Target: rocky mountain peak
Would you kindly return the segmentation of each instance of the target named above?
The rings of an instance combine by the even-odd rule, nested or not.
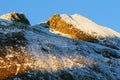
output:
[[[63,15],[56,14],[49,18],[47,22],[43,22],[39,24],[32,26],[21,23],[14,21],[14,19],[15,19],[19,20],[19,16],[24,13],[19,13],[13,12],[15,13],[10,13],[9,15],[13,14],[15,18],[10,21],[11,19],[8,20],[0,19],[0,80],[120,80],[120,40],[119,33],[116,32],[108,28],[103,27],[84,17],[76,14],[70,16],[66,14],[61,14]],[[65,37],[66,33],[68,35]],[[69,36],[71,38],[66,38]],[[97,36],[99,37],[94,37]]]
[[[116,44],[117,44],[120,42],[117,42],[119,37],[120,37],[120,34],[117,32],[111,29],[97,24],[91,20],[78,14],[70,15],[64,14],[58,15],[60,14],[55,14],[50,18],[49,18],[47,23],[48,23],[50,27],[50,31],[57,34],[67,37],[74,39],[86,41],[91,42],[98,43],[102,45],[103,45],[114,48],[119,49],[120,45],[117,47],[116,48]],[[113,40],[117,43],[115,44],[114,45]]]
[[[54,33],[56,33],[56,32],[60,34],[67,34],[68,36],[69,37],[75,39],[88,41],[93,42],[97,42],[97,39],[96,39],[92,36],[88,34],[85,33],[85,31],[80,30],[75,27],[77,26],[75,26],[71,23],[69,22],[73,21],[69,18],[71,17],[66,14],[58,15],[60,14],[54,14],[49,20],[48,18],[48,23],[50,26],[50,31]],[[64,20],[64,18],[66,19],[68,20]]]
[[[102,26],[101,26],[97,24],[91,20],[85,17],[78,14],[70,15],[64,14],[58,15],[60,14],[54,14],[49,20],[48,18],[48,22],[50,26],[50,30],[53,31],[57,31],[62,33],[67,34],[73,38],[76,39],[80,39],[88,41],[90,41],[90,39],[86,37],[91,36],[92,40],[94,38],[101,38],[112,37],[110,38],[116,37],[120,37],[120,34],[117,32],[109,28]],[[84,38],[80,37],[84,34],[85,35]],[[71,33],[74,32],[75,29],[75,33]]]
[[[26,17],[23,12],[18,13],[14,12],[10,13],[8,13],[1,16],[0,17],[2,19],[4,19],[14,21],[19,22],[30,25],[30,23],[28,19]]]

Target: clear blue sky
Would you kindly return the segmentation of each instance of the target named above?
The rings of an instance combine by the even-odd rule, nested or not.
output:
[[[4,14],[5,13],[14,12],[12,11],[20,12],[24,12],[29,20],[30,20],[31,24],[33,25],[40,22],[43,22],[53,15],[54,13],[58,13],[60,14],[65,13],[70,15],[76,13],[77,13],[86,17],[87,17],[92,20],[98,24],[109,27],[119,32],[120,32],[120,0],[1,0],[0,3],[0,15]]]

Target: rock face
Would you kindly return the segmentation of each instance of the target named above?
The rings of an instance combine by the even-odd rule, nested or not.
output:
[[[77,14],[72,15],[70,16],[66,14],[62,14],[60,15],[57,14],[53,15],[49,20],[48,18],[48,23],[50,26],[50,30],[51,30],[55,31],[54,30],[62,33],[70,35],[72,38],[86,40],[87,42],[87,40],[89,41],[90,40],[89,37],[93,37],[91,38],[94,39],[92,38],[97,39],[109,37],[113,38],[114,37],[120,37],[120,34],[117,32],[109,28],[102,26],[99,25],[92,21],[87,18],[84,17]],[[83,34],[85,38],[79,36],[83,36]]]
[[[70,38],[64,37],[50,32],[48,27],[49,25],[45,23],[42,23],[38,25],[33,26],[29,26],[25,24],[20,24],[17,22],[6,20],[0,19],[0,80],[120,80],[120,50],[112,48],[108,46],[107,47],[105,43],[109,43],[109,41],[103,42],[104,45],[93,43],[94,41],[89,42],[85,40],[77,40]],[[58,23],[56,19],[53,23]],[[116,42],[119,42],[118,38],[117,40],[116,38]],[[114,40],[113,38],[113,43],[115,44]],[[120,43],[116,44],[120,46]],[[65,25],[68,26],[67,22]],[[74,27],[72,24],[72,28]],[[27,29],[26,27],[22,26],[27,26]],[[61,22],[61,20],[58,20],[59,21]],[[85,35],[86,37],[86,32]]]
[[[50,30],[54,32],[55,31],[57,31],[63,34],[67,34],[72,38],[80,40],[80,39],[83,40],[93,42],[97,42],[97,39],[96,38],[91,36],[92,35],[87,34],[84,32],[80,30],[75,27],[70,23],[70,24],[65,21],[57,14],[54,15],[49,19],[47,23],[50,25]]]
[[[30,22],[29,21],[24,14],[24,13],[21,12],[21,13],[12,12],[12,13],[5,14],[1,16],[0,17],[2,19],[10,20],[19,22],[30,25]]]
[[[28,70],[29,68],[30,70],[30,66],[29,62],[30,64],[32,60],[30,54],[29,55],[27,49],[26,51],[26,46],[27,42],[23,31],[22,30],[22,26],[21,29],[18,29],[16,25],[16,28],[12,26],[12,27],[5,24],[6,25],[1,24],[4,21],[0,21],[0,76],[0,80],[2,80],[7,78],[18,74]],[[9,22],[12,23],[8,25],[10,25],[13,23]],[[22,25],[24,26],[23,23]],[[18,24],[17,22],[16,24]]]

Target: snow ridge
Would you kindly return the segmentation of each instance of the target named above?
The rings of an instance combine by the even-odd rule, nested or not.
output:
[[[104,38],[108,37],[112,38],[116,37],[120,37],[120,34],[117,32],[109,28],[102,26],[99,25],[95,23],[87,18],[84,17],[77,14],[76,14],[69,16],[66,14],[62,14],[60,17],[65,21],[70,24],[75,25],[73,26],[89,34],[98,36],[100,38]]]

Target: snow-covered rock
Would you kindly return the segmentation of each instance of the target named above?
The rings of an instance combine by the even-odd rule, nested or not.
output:
[[[32,27],[24,24],[20,24],[20,27],[18,22],[16,22],[5,20],[0,20],[0,79],[11,80],[120,80],[120,50],[111,48],[112,47],[106,47],[106,46],[83,40],[77,40],[61,36],[50,32],[47,24],[43,23],[33,26]],[[15,25],[13,27],[13,24],[17,24]],[[27,26],[25,27],[23,29],[23,26]]]
[[[92,42],[98,43],[112,48],[120,49],[120,45],[117,44],[120,44],[120,34],[117,32],[109,28],[102,26],[99,25],[92,21],[87,18],[84,17],[77,14],[72,15],[70,16],[66,14],[63,14],[61,15],[56,14],[54,15],[49,19],[48,18],[48,22],[47,22],[50,26],[50,31],[54,33],[61,34],[63,36],[65,36],[76,39],[81,40]]]

